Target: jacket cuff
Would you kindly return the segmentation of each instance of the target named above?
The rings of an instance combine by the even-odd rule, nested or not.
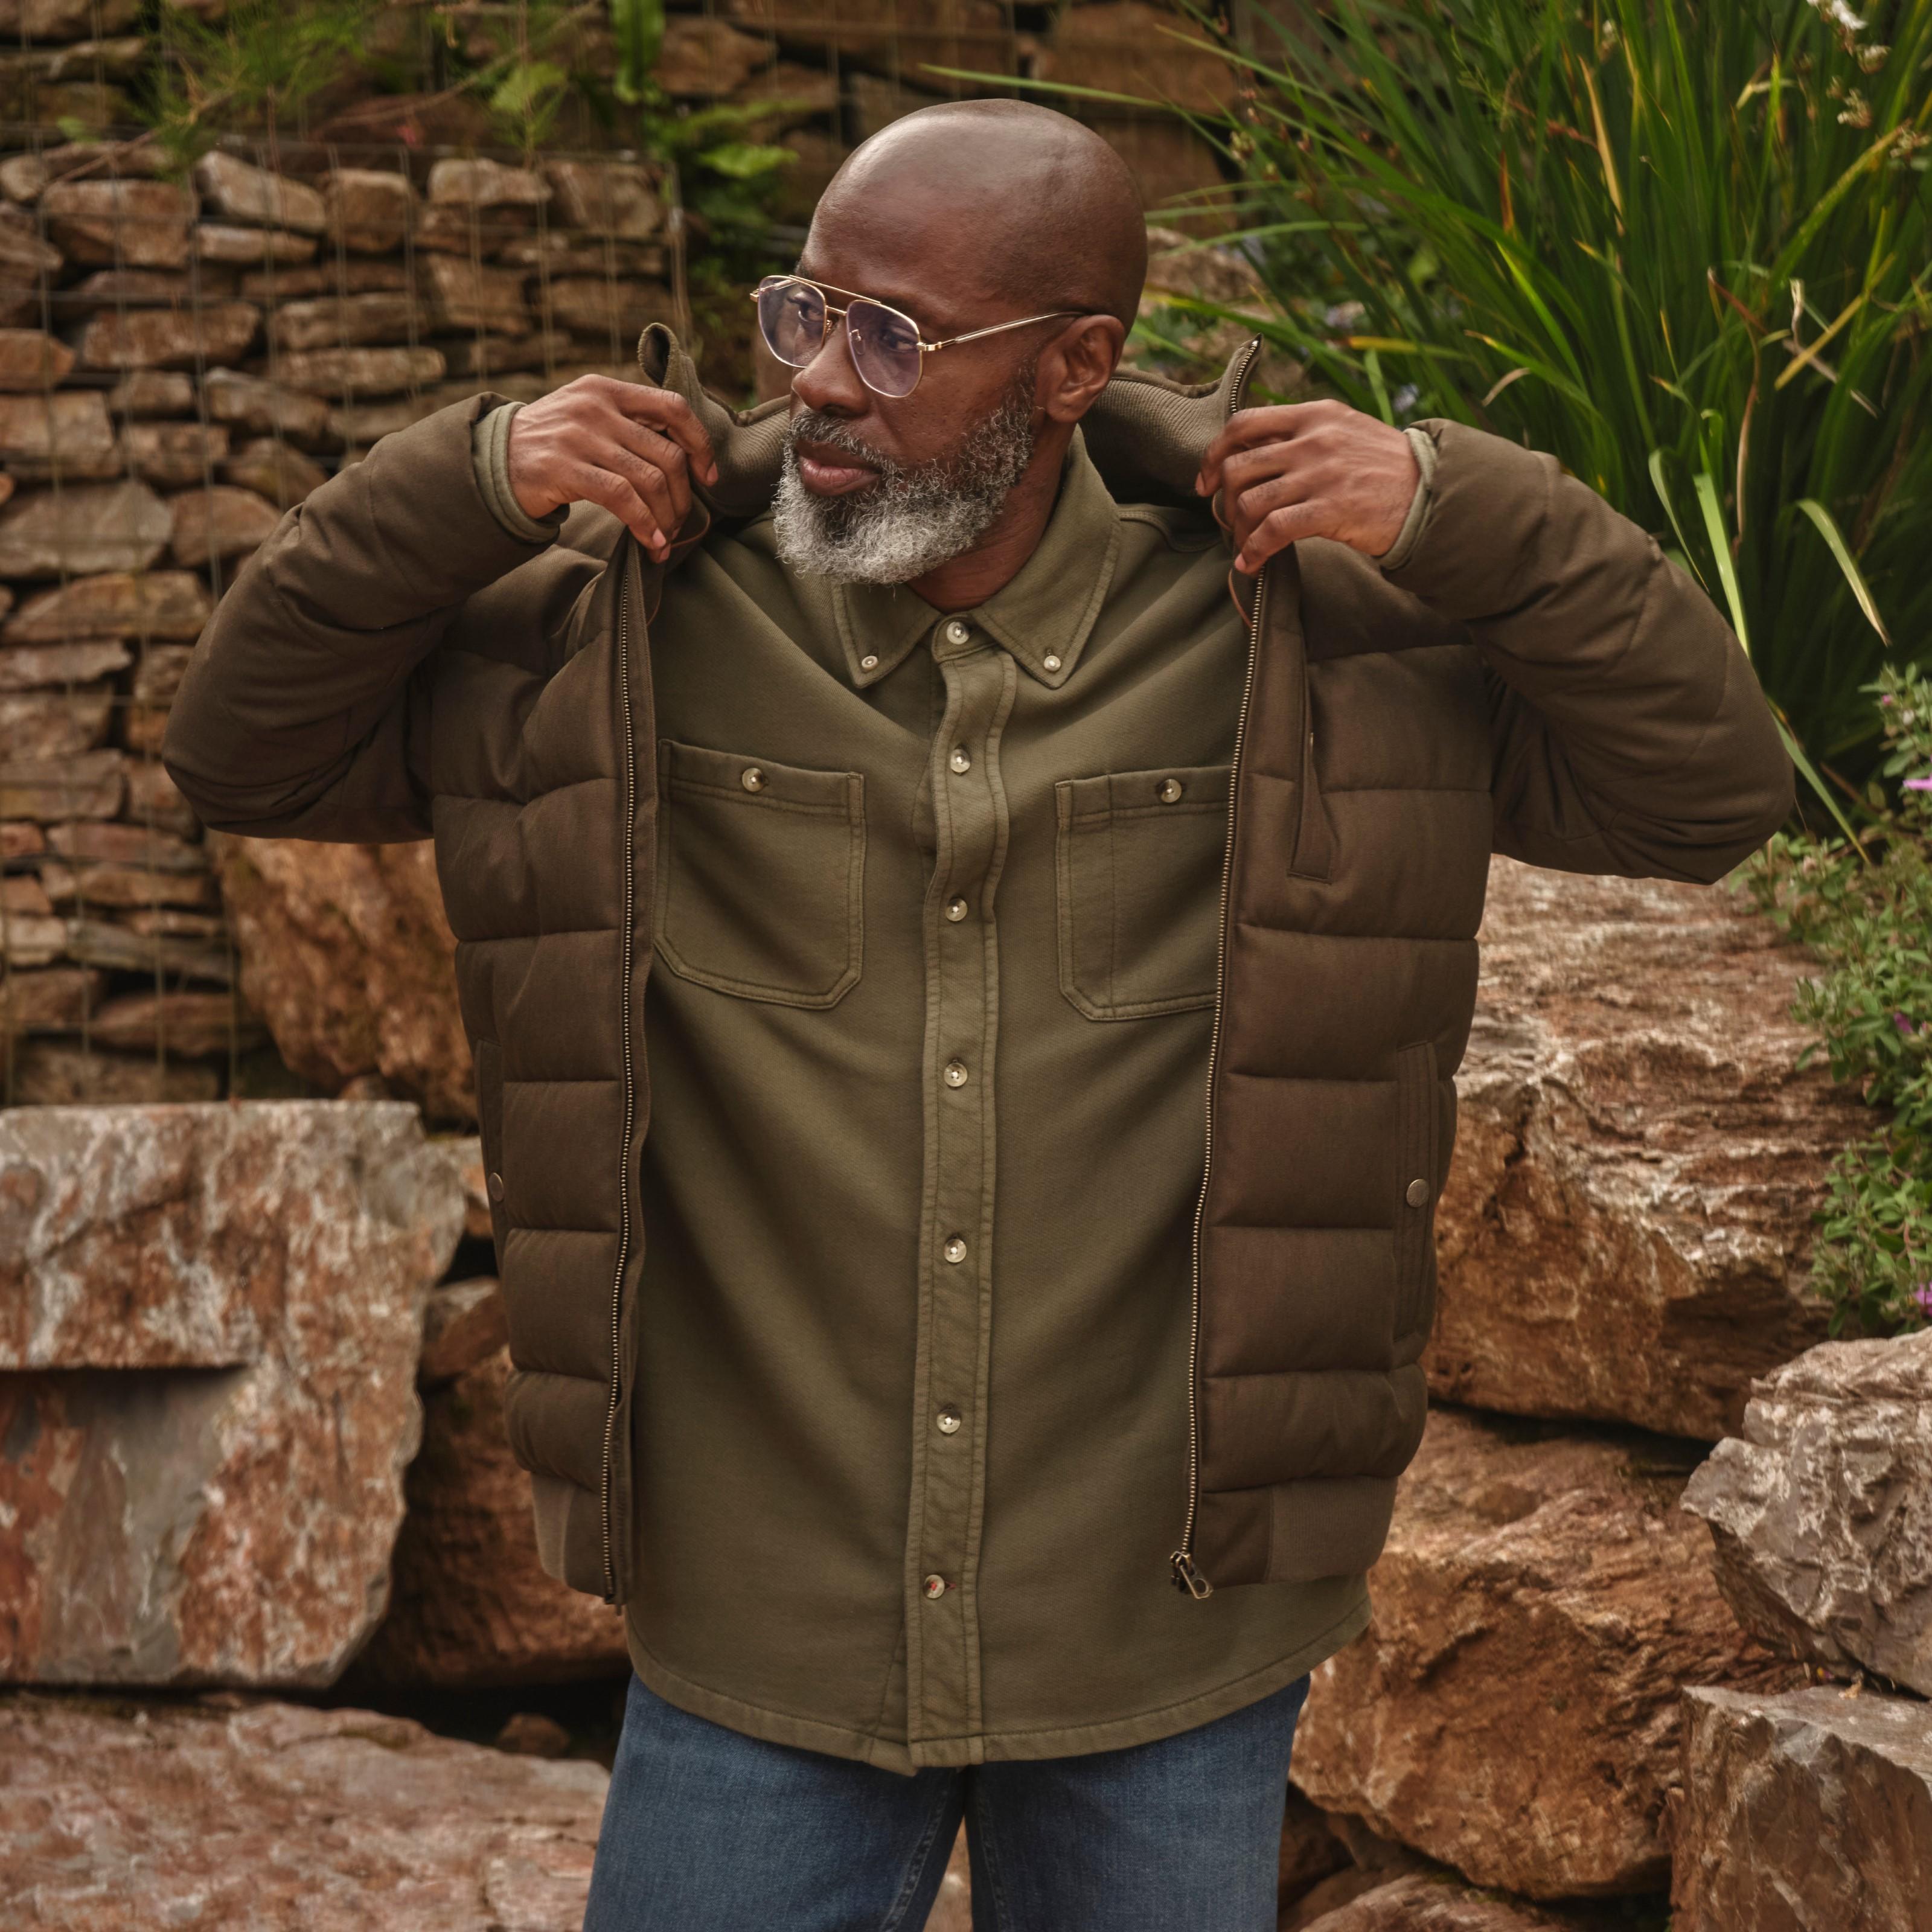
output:
[[[509,534],[525,543],[547,544],[555,540],[567,516],[568,506],[560,506],[542,518],[533,518],[522,509],[508,482],[508,464],[509,432],[515,415],[524,404],[512,400],[494,408],[477,420],[472,429],[472,458],[478,489],[496,520]]]
[[[1436,446],[1425,430],[1412,424],[1404,430],[1420,473],[1401,530],[1389,549],[1371,559],[1384,572],[1400,568],[1411,559],[1422,536],[1432,500],[1436,456]]]

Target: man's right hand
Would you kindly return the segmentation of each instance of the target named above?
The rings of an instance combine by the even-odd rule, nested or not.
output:
[[[694,411],[682,398],[668,391],[598,375],[586,375],[519,410],[512,420],[507,454],[508,482],[519,506],[534,519],[577,500],[593,501],[616,514],[655,556],[663,559],[691,510],[691,477],[714,484],[718,475],[708,440]]]

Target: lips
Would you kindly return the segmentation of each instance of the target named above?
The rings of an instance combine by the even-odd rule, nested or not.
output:
[[[794,446],[800,478],[808,490],[820,496],[839,496],[866,487],[877,480],[878,470],[846,452],[828,445],[802,440]]]

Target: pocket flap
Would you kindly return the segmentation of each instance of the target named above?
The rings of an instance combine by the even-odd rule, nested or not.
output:
[[[667,739],[660,741],[660,769],[664,784],[676,789],[701,790],[747,804],[846,814],[853,806],[860,782],[859,775],[792,766],[766,758],[690,746]]]

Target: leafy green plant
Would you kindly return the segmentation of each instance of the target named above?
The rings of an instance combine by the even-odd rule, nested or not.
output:
[[[1865,20],[1843,0],[1332,0],[1318,29],[1277,28],[1278,45],[1245,56],[1248,97],[1236,121],[1203,125],[1242,174],[1243,238],[1270,286],[1276,314],[1258,327],[1334,392],[1390,419],[1439,414],[1548,449],[1659,538],[1727,608],[1768,692],[1818,760],[1868,760],[1874,734],[1863,689],[1884,660],[1887,631],[1909,657],[1932,656],[1932,574],[1922,567],[1923,528],[1932,508],[1932,357],[1927,353],[1932,298],[1932,0],[1877,0]]]
[[[617,68],[612,82],[618,99],[627,104],[636,104],[646,99],[651,87],[650,76],[662,47],[664,32],[663,0],[609,0],[609,10],[617,50]]]
[[[1760,902],[1784,929],[1815,950],[1825,970],[1802,990],[1796,1011],[1816,1032],[1835,1078],[1852,1084],[1888,1118],[1868,1138],[1845,1150],[1832,1166],[1814,1261],[1814,1280],[1833,1304],[1832,1331],[1880,1334],[1932,1326],[1932,678],[1914,668],[1886,672],[1875,684],[1883,759],[1863,801],[1873,823],[1857,843],[1780,835],[1744,875]],[[1884,781],[1898,782],[1894,803]]]
[[[358,56],[375,8],[374,0],[309,0],[298,8],[278,0],[236,0],[220,17],[206,21],[183,8],[165,5],[157,10],[156,52],[139,110],[152,138],[166,152],[174,172],[184,174],[226,133],[238,126],[264,125],[271,131],[293,119],[308,101],[338,79]]]

